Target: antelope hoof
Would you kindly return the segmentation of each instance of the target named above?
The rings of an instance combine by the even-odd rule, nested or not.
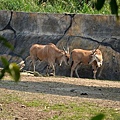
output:
[[[50,73],[49,76],[55,76],[55,74],[54,73]]]

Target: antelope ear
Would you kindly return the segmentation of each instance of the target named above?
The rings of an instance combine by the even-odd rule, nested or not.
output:
[[[68,51],[70,51],[68,46],[67,49],[67,53],[71,53]]]
[[[68,53],[68,51],[64,49],[66,48],[63,47],[63,51],[66,53]]]
[[[93,56],[96,51],[96,49],[94,49],[92,50],[92,54]]]
[[[94,56],[96,55],[91,55],[91,61],[90,59],[89,64],[93,64],[91,63],[95,60]],[[94,54],[94,53],[93,52],[93,54]]]

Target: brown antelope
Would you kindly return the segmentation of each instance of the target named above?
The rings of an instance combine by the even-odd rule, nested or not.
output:
[[[75,70],[75,72],[78,78],[79,78],[78,72],[77,71],[81,64],[88,65],[92,65],[93,73],[94,73],[93,78],[96,79],[96,74],[98,67],[101,67],[102,66],[103,58],[101,51],[99,49],[89,50],[77,49],[73,49],[71,52],[70,57],[69,64],[71,64],[71,75],[70,75],[72,78],[74,70]]]
[[[38,58],[40,61],[44,61],[48,63],[49,67],[51,67],[53,70],[53,74],[55,77],[55,63],[58,62],[61,67],[62,62],[65,62],[66,65],[68,65],[69,55],[69,53],[63,50],[58,49],[53,43],[50,43],[47,45],[33,44],[30,49],[30,56],[33,64],[34,70],[35,73],[35,62]],[[47,73],[48,71],[48,66],[47,68]]]

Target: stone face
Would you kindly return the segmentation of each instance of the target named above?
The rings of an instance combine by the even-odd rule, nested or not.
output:
[[[73,14],[58,14],[38,13],[13,12],[12,17],[11,16],[11,12],[9,11],[0,11],[0,35],[1,35],[7,39],[14,47],[14,51],[12,51],[7,48],[0,43],[1,50],[0,51],[0,55],[7,54],[8,56],[12,56],[11,58],[15,62],[19,63],[21,61],[16,61],[14,58],[15,56],[20,58],[24,60],[26,65],[24,69],[27,70],[33,70],[30,59],[26,59],[29,55],[29,50],[32,44],[38,43],[39,44],[47,44],[51,42],[52,43],[56,44],[58,48],[63,49],[63,45],[66,49],[68,45],[70,49],[70,51],[74,49],[74,48],[89,49],[93,49],[98,47],[102,51],[104,60],[103,65],[98,71],[97,75],[99,79],[120,80],[120,45],[120,23],[116,22],[116,20],[115,16],[95,15]],[[81,66],[81,68],[79,68],[79,72],[80,77],[88,78],[92,78],[93,73],[92,72],[91,66]],[[56,68],[56,75],[69,76],[70,76],[70,66],[66,66],[64,63],[61,67],[57,65]],[[36,70],[41,73],[45,74],[47,64],[43,62],[37,61],[36,64]],[[16,36],[14,36],[14,29],[16,32]],[[7,23],[9,25],[6,27]],[[11,21],[9,21],[10,19],[11,18]],[[4,30],[2,29],[5,28]]]

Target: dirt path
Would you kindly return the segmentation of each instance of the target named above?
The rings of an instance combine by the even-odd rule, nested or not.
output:
[[[104,104],[109,105],[109,101],[111,107],[115,107],[119,108],[120,106],[120,82],[112,81],[93,80],[88,79],[74,78],[64,77],[66,78],[54,77],[38,77],[28,76],[24,76],[21,78],[21,82],[20,82],[16,85],[11,84],[8,86],[0,86],[1,87],[5,88],[5,87],[9,90],[14,90],[27,92],[36,93],[42,93],[53,96],[56,95],[70,97],[73,99],[77,98],[78,99],[83,99],[96,101],[101,102]],[[111,104],[112,103],[114,104]]]
[[[120,82],[114,81],[110,81],[94,80],[77,78],[57,77],[37,77],[22,75],[21,80],[18,84],[16,84],[12,81],[4,81],[6,80],[1,81],[0,88],[0,90],[1,96],[5,94],[10,94],[14,93],[21,97],[25,100],[31,100],[36,99],[36,98],[41,100],[43,99],[52,103],[67,103],[68,101],[81,102],[86,101],[91,103],[92,102],[100,106],[102,106],[112,108],[119,110],[120,110]],[[17,107],[16,109],[20,108],[18,107],[19,105],[14,104],[16,105],[11,104],[11,106],[9,105],[8,107]],[[18,114],[22,114],[22,112]]]

